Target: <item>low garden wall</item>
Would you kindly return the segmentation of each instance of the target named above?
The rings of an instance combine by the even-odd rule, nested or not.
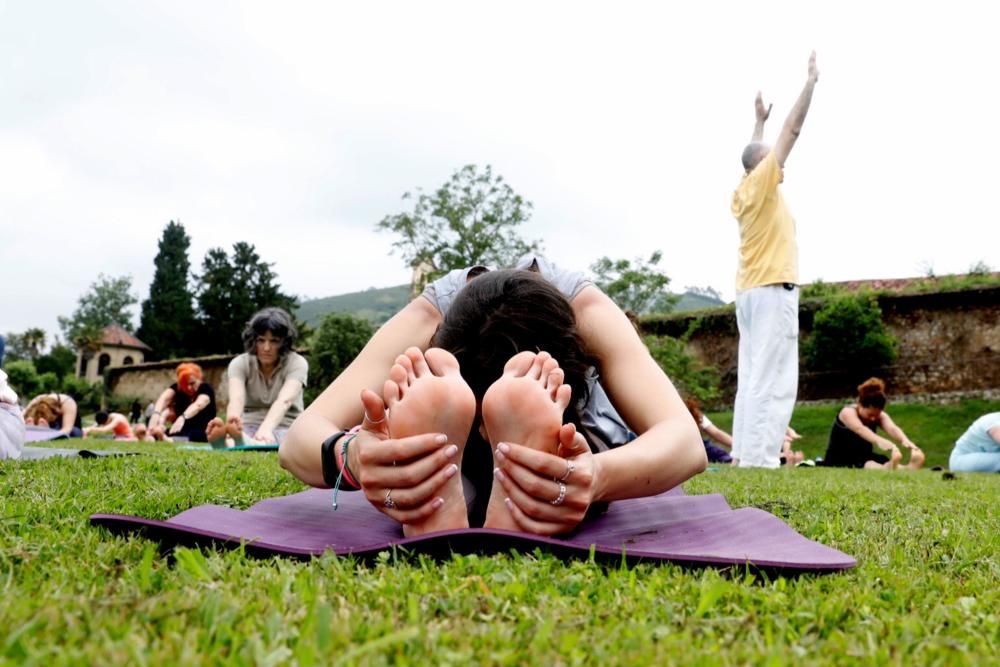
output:
[[[991,391],[1000,388],[1000,288],[980,289],[922,294],[890,294],[877,297],[883,321],[899,342],[897,362],[887,367],[870,369],[869,375],[877,375],[886,380],[890,392],[901,395]],[[721,377],[722,402],[731,402],[735,396],[738,341],[738,332],[733,308],[699,313],[642,319],[642,333],[679,337],[689,333],[689,349],[702,362],[718,369]],[[841,372],[810,373],[800,358],[799,400],[814,400],[853,397],[855,385],[866,378],[853,377]],[[820,299],[801,303],[799,316],[800,348],[811,332],[814,313],[824,304]]]

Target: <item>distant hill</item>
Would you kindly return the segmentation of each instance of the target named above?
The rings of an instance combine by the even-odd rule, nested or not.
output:
[[[409,293],[409,284],[383,288],[370,288],[363,291],[304,301],[296,312],[297,317],[313,328],[318,327],[325,315],[334,312],[346,313],[366,319],[376,325],[381,325],[407,304]],[[674,312],[707,308],[724,304],[723,301],[703,295],[685,292],[675,308]]]

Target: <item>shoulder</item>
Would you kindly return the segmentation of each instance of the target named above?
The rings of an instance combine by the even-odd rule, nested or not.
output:
[[[241,373],[245,373],[249,367],[249,353],[243,353],[238,355],[232,359],[228,366],[228,371],[231,376],[234,372]]]
[[[293,351],[288,354],[287,362],[289,369],[308,369],[308,360],[299,353]]]
[[[540,275],[562,292],[564,296],[571,301],[586,287],[592,284],[591,280],[582,272],[564,269],[540,255],[528,254],[521,258],[517,263],[514,268],[525,270],[535,267]]]
[[[202,382],[199,387],[197,393],[201,395],[206,395],[210,397],[214,397],[214,389],[210,383],[206,382]]]
[[[458,291],[465,286],[469,272],[475,267],[456,269],[450,271],[441,277],[429,283],[421,294],[422,299],[415,299],[411,304],[424,300],[441,314],[446,313]]]

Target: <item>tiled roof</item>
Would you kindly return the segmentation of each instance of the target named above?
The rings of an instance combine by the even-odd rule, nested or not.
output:
[[[957,274],[944,276],[877,279],[854,280],[829,283],[831,284],[841,286],[850,291],[858,291],[862,289],[868,289],[878,291],[902,292],[915,283],[932,284],[946,278],[962,278],[967,274]],[[1000,278],[1000,272],[994,272],[989,275],[995,278]]]
[[[149,351],[151,348],[126,330],[118,325],[112,325],[105,327],[102,331],[101,344],[141,349]]]

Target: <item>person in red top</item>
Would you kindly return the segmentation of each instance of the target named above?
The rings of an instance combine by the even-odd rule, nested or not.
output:
[[[83,430],[84,437],[95,434],[103,434],[112,433],[116,440],[124,440],[133,441],[137,439],[133,433],[129,424],[128,418],[122,414],[113,412],[111,413],[101,411],[95,414],[96,425],[92,427],[88,427]]]

